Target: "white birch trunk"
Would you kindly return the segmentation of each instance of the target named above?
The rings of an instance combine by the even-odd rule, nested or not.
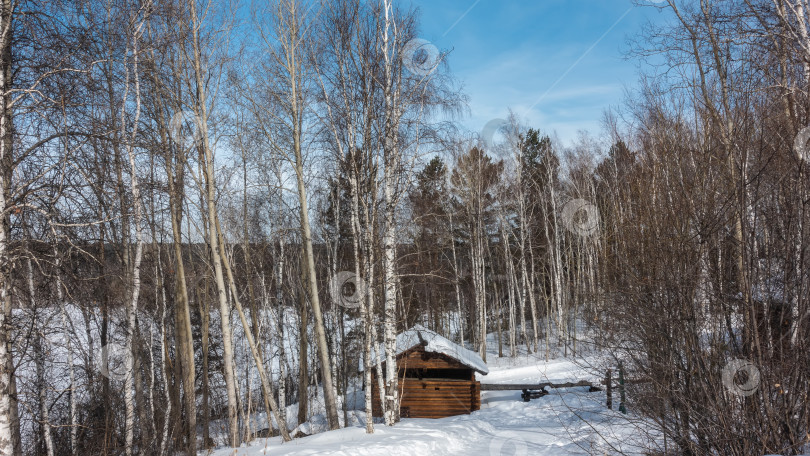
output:
[[[534,351],[538,351],[538,326],[537,307],[534,292],[534,288],[529,275],[526,258],[526,237],[527,237],[525,220],[521,216],[521,227],[520,231],[521,239],[521,253],[520,257],[521,273],[521,282],[523,298],[521,301],[522,323],[522,327],[525,338],[526,333],[525,318],[525,297],[529,298],[529,304],[532,317],[532,333]],[[524,204],[521,201],[521,206]]]
[[[556,193],[554,185],[554,178],[550,165],[548,168],[548,180],[547,182],[551,205],[550,216],[551,220],[551,233],[554,239],[549,239],[550,252],[552,256],[552,288],[553,304],[556,310],[556,323],[558,334],[558,343],[563,339],[564,327],[563,321],[564,315],[562,268],[561,249],[562,251],[560,231],[557,216],[557,208]]]
[[[147,380],[149,408],[150,415],[148,424],[152,441],[156,438],[155,415],[154,398],[155,380],[155,376],[154,372],[155,368],[154,359],[154,324],[150,321],[149,329],[148,358],[148,375]]]
[[[164,402],[166,405],[159,455],[163,456],[167,454],[172,408],[171,398],[169,388],[169,380],[166,372],[167,360],[166,354],[167,350],[165,343],[167,337],[166,327],[165,323],[167,310],[167,302],[165,289],[161,286],[160,294],[161,298],[160,337],[160,342],[159,346],[161,355],[160,357],[161,365],[161,378],[164,388]]]
[[[63,285],[60,272],[61,260],[56,245],[54,246],[56,277],[56,291],[58,303],[60,307],[61,317],[66,346],[68,368],[70,387],[69,401],[70,405],[70,455],[76,455],[78,446],[78,406],[76,398],[77,391],[74,363],[74,358],[72,348],[72,332],[68,329],[74,326],[69,321],[63,291]]]
[[[516,171],[518,208],[520,245],[520,268],[521,273],[519,303],[520,301],[520,321],[522,336],[526,342],[527,350],[529,347],[528,336],[526,327],[525,308],[527,296],[530,300],[530,304],[532,312],[534,335],[534,351],[536,352],[538,347],[537,334],[537,329],[536,306],[533,289],[530,285],[527,269],[526,257],[527,221],[527,214],[525,196],[522,177],[523,169],[522,155],[519,152],[516,157]]]
[[[473,245],[473,275],[475,287],[476,303],[478,326],[478,336],[477,334],[479,355],[486,362],[486,336],[487,332],[486,307],[485,270],[483,239],[483,228],[479,217],[475,222]],[[480,200],[478,203],[480,208]]]
[[[279,365],[280,375],[278,393],[278,401],[279,415],[286,424],[287,419],[286,410],[286,394],[287,372],[286,365],[285,334],[285,324],[284,315],[285,307],[283,304],[283,277],[285,262],[283,236],[280,236],[278,260],[276,266],[277,310],[278,344],[279,348]]]
[[[389,33],[394,26],[392,22],[393,9],[390,0],[384,0],[385,18],[382,34],[382,46],[384,62],[384,78],[385,119],[383,153],[384,175],[384,201],[385,205],[383,243],[383,274],[384,314],[383,319],[386,375],[385,402],[385,425],[392,426],[399,420],[398,379],[395,356],[396,352],[396,308],[397,286],[395,266],[396,256],[396,232],[395,217],[396,213],[395,190],[395,181],[399,161],[397,139],[397,118],[393,87],[394,81],[392,57],[396,54],[396,45],[392,43]],[[397,42],[395,36],[393,42]]]
[[[504,258],[507,269],[506,273],[507,277],[508,313],[509,335],[510,357],[516,357],[516,332],[515,321],[516,281],[514,267],[511,257],[511,253],[509,247],[509,239],[505,221],[502,216],[501,221],[501,232],[504,254]]]
[[[794,246],[794,272],[797,282],[794,286],[796,290],[793,294],[791,305],[791,319],[790,338],[792,347],[797,347],[800,342],[800,329],[802,320],[801,316],[800,307],[801,298],[799,290],[804,289],[803,284],[804,279],[802,273],[802,241],[804,238],[804,211],[802,206],[797,222],[797,239]]]
[[[8,210],[7,203],[7,189],[10,185],[12,173],[13,154],[11,90],[12,65],[11,56],[14,4],[11,0],[2,0],[0,12],[0,213],[0,275],[0,317],[0,456],[11,456],[15,451],[15,427],[14,404],[12,403],[13,385],[11,366],[11,306],[9,293],[8,276],[11,267],[8,248],[9,236],[9,228],[6,215]]]
[[[374,433],[372,401],[372,387],[371,352],[374,342],[372,338],[371,329],[373,325],[371,314],[370,300],[361,298],[361,319],[364,325],[364,347],[363,351],[364,381],[364,403],[366,418],[366,432],[370,434]],[[352,145],[351,158],[352,163],[351,168],[350,182],[352,202],[351,213],[351,228],[353,240],[353,248],[355,268],[355,277],[360,278],[361,274],[360,265],[361,261],[360,250],[360,235],[361,231],[359,213],[359,189],[355,158],[356,150]],[[364,290],[366,294],[370,294],[370,290]]]
[[[454,227],[452,215],[452,211],[450,211],[449,216],[451,239],[451,249],[454,272],[454,288],[458,315],[457,316],[459,340],[459,345],[464,346],[464,327],[463,320],[461,296],[459,278],[460,278],[460,274],[456,252],[455,241]]]
[[[135,92],[135,115],[133,120],[131,136],[127,149],[130,168],[130,190],[134,212],[134,221],[136,237],[136,246],[134,262],[132,264],[129,302],[126,310],[127,322],[125,365],[125,372],[126,444],[125,451],[128,456],[133,455],[135,420],[134,347],[134,336],[136,329],[137,308],[141,284],[140,271],[143,249],[143,229],[142,222],[143,212],[135,155],[134,144],[137,137],[140,116],[141,100],[140,96],[139,55],[138,41],[143,25],[143,20],[132,33],[132,74],[134,78]],[[125,136],[126,123],[125,108],[128,98],[130,71],[127,67],[125,85],[121,116],[122,137]]]

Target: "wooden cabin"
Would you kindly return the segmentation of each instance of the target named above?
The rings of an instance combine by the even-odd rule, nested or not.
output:
[[[439,418],[470,413],[480,409],[480,384],[475,377],[476,372],[485,375],[489,372],[487,366],[477,354],[458,345],[432,331],[420,326],[415,327],[397,336],[397,353],[396,358],[399,377],[400,417],[405,418]],[[372,411],[374,417],[382,417],[376,367],[372,371]],[[380,358],[381,366],[385,371],[385,360]]]

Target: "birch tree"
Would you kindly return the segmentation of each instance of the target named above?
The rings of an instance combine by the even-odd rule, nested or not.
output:
[[[463,235],[469,250],[469,258],[475,306],[475,341],[480,356],[485,359],[486,355],[487,311],[486,265],[485,256],[489,245],[496,201],[494,191],[500,179],[503,168],[503,161],[494,161],[479,148],[474,147],[456,159],[456,165],[451,174],[450,182],[454,200],[454,209],[462,218],[464,225]]]
[[[395,66],[393,62],[399,52],[393,8],[390,0],[384,0],[384,18],[382,29],[383,80],[382,84],[384,97],[383,160],[384,167],[383,190],[385,209],[383,235],[383,268],[384,316],[383,320],[386,361],[385,384],[385,425],[392,426],[398,419],[398,376],[395,357],[396,351],[396,310],[397,304],[396,249],[397,236],[396,231],[396,182],[400,162],[398,138],[399,120],[401,109],[397,100],[398,94],[395,87]]]
[[[397,230],[397,215],[404,193],[402,181],[410,177],[421,144],[437,130],[429,121],[438,110],[451,117],[456,113],[461,97],[452,93],[452,85],[445,74],[446,56],[431,45],[420,52],[421,39],[416,37],[417,18],[413,11],[404,11],[395,6],[391,0],[382,0],[373,10],[376,17],[378,69],[374,74],[379,87],[382,104],[378,119],[382,140],[381,148],[383,213],[382,249],[383,259],[382,283],[384,304],[383,321],[385,356],[386,361],[384,411],[386,425],[392,425],[399,420],[398,378],[395,364],[397,321],[397,301],[402,292],[398,287],[400,279],[397,272],[397,245],[399,241]],[[413,154],[409,161],[406,151]]]
[[[0,317],[0,455],[9,456],[17,453],[19,442],[15,442],[15,436],[18,432],[19,423],[16,417],[16,405],[11,397],[17,397],[13,385],[13,375],[11,355],[11,302],[9,294],[9,275],[11,268],[9,253],[9,192],[13,170],[14,155],[13,118],[12,46],[16,3],[11,0],[3,0],[0,11],[0,169],[0,301],[3,307]]]
[[[203,19],[211,19],[211,11],[198,11],[196,0],[190,0],[186,5],[188,9],[188,16],[183,23],[185,34],[191,42],[184,55],[184,59],[187,70],[185,83],[194,117],[194,121],[200,133],[194,137],[198,144],[202,173],[201,180],[204,190],[204,208],[207,225],[206,233],[210,250],[219,307],[223,348],[223,368],[226,387],[228,419],[229,443],[231,447],[238,447],[240,443],[237,410],[238,404],[234,366],[234,352],[230,317],[231,309],[228,299],[228,289],[225,282],[222,252],[217,228],[218,216],[216,204],[217,182],[215,171],[214,151],[211,141],[209,126],[211,110],[215,100],[215,94],[211,93],[209,83],[210,77],[216,77],[218,68],[209,68],[210,56],[204,52],[215,53],[212,47],[221,44],[216,41],[219,30],[210,35],[204,35]]]
[[[145,69],[150,85],[149,100],[152,104],[150,111],[155,128],[156,148],[161,151],[166,176],[175,273],[174,318],[175,336],[178,352],[177,360],[182,374],[183,394],[187,429],[186,450],[189,454],[195,454],[197,436],[195,372],[195,363],[189,295],[183,251],[183,238],[182,227],[185,197],[185,179],[188,156],[195,145],[193,141],[185,141],[189,137],[193,138],[198,132],[196,120],[183,118],[183,93],[177,93],[182,79],[182,69],[176,46],[182,44],[181,36],[173,34],[166,23],[176,18],[168,13],[168,17],[158,16],[148,23],[146,31],[151,44]]]
[[[48,117],[47,111],[53,109],[62,95],[56,94],[65,87],[57,82],[68,73],[77,74],[87,72],[71,68],[73,54],[67,29],[58,29],[38,20],[34,12],[70,17],[68,5],[53,5],[43,2],[22,2],[15,0],[1,0],[0,5],[0,307],[0,413],[0,455],[18,454],[22,453],[16,380],[14,370],[12,336],[14,329],[12,322],[12,305],[10,291],[18,255],[11,247],[11,220],[23,210],[34,210],[37,206],[29,199],[30,193],[40,188],[39,179],[54,167],[52,160],[40,160],[40,171],[29,180],[20,181],[19,167],[29,162],[37,153],[57,139],[79,134],[71,129],[54,131],[50,126],[39,131],[38,137],[29,136],[28,126],[37,124],[35,117],[25,115],[34,113],[42,119]],[[40,53],[31,54],[21,46],[32,42],[39,45]]]
[[[313,47],[314,31],[309,27],[315,23],[298,0],[282,0],[263,11],[272,19],[270,24],[259,23],[262,50],[267,52],[269,59],[262,68],[260,81],[268,77],[278,87],[267,87],[263,81],[257,88],[259,93],[267,97],[268,105],[261,103],[254,97],[248,97],[246,104],[256,119],[263,136],[274,152],[291,166],[295,177],[295,185],[298,201],[299,229],[302,242],[305,288],[314,317],[315,340],[317,345],[327,418],[330,429],[338,429],[337,399],[333,387],[332,372],[319,295],[310,219],[306,175],[305,153],[306,143],[305,129],[308,125],[313,72],[311,64]]]
[[[371,220],[370,207],[376,198],[375,189],[376,176],[371,161],[373,144],[370,133],[371,125],[368,121],[374,108],[373,103],[374,80],[368,70],[373,64],[368,46],[371,41],[361,17],[368,11],[358,1],[348,1],[343,3],[325,5],[323,16],[324,56],[319,70],[320,99],[325,112],[321,120],[329,132],[328,143],[341,170],[347,176],[349,187],[349,225],[352,238],[352,246],[355,280],[364,281],[372,279],[369,258],[375,246],[369,243],[371,226],[363,226],[361,220]],[[373,338],[373,292],[366,288],[358,291],[361,319],[364,327],[363,366],[372,366],[371,349],[377,343]],[[373,433],[371,388],[365,388],[364,395],[367,433]],[[372,380],[370,367],[363,371],[365,384],[370,385]],[[340,219],[340,211],[333,207],[336,221]]]
[[[133,220],[136,244],[131,269],[128,273],[130,280],[128,295],[129,300],[126,310],[127,328],[125,345],[126,349],[125,360],[126,450],[128,456],[133,453],[135,426],[135,355],[133,351],[139,298],[141,289],[141,266],[144,242],[143,231],[143,205],[139,183],[135,146],[138,132],[141,109],[140,72],[139,63],[141,50],[139,45],[149,8],[148,1],[134,14],[128,28],[127,45],[127,54],[124,61],[125,71],[125,79],[121,120],[122,137],[129,136],[126,146],[129,163],[129,182],[132,205],[134,215]],[[126,131],[128,127],[124,113],[129,101],[130,79],[134,84],[134,97],[135,111],[130,133]],[[132,62],[130,70],[129,63],[130,57]]]

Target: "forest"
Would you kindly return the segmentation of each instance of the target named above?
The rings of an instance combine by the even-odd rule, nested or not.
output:
[[[357,424],[367,432],[400,424],[396,335],[419,324],[477,353],[484,361],[529,355],[542,360],[598,352],[606,365],[623,364],[634,422],[664,447],[646,455],[798,455],[810,450],[810,17],[809,0],[692,0],[638,1],[667,15],[665,25],[650,26],[632,41],[628,54],[641,61],[638,86],[620,107],[605,107],[602,132],[584,132],[570,144],[513,112],[474,133],[461,126],[469,99],[452,71],[453,52],[421,39],[420,9],[391,0],[0,0],[0,455],[191,455],[275,435],[285,442],[311,434],[317,422],[326,431]],[[378,383],[383,418],[372,419],[372,378]],[[269,424],[259,426],[252,417],[263,412]],[[352,391],[360,395],[360,408],[348,400]]]

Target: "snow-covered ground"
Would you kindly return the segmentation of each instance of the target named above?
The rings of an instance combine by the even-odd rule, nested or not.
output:
[[[212,456],[317,455],[365,455],[404,456],[481,455],[504,456],[508,455],[641,454],[649,443],[643,440],[649,431],[632,413],[624,415],[615,410],[619,398],[614,396],[614,410],[606,409],[604,392],[589,393],[586,387],[550,390],[550,395],[525,403],[520,399],[521,391],[483,391],[481,410],[468,415],[439,419],[404,419],[393,428],[375,423],[375,434],[366,434],[362,390],[348,396],[349,425],[339,430],[327,432],[323,410],[322,395],[314,388],[310,393],[310,411],[316,415],[298,429],[310,436],[283,443],[280,437],[258,439],[236,450],[222,447],[208,453]],[[601,364],[597,355],[574,358],[554,358],[546,362],[543,353],[528,356],[523,350],[518,358],[498,358],[496,334],[488,337],[488,375],[477,377],[483,383],[496,384],[554,382],[588,380],[597,383],[596,369],[589,367]],[[52,385],[67,389],[67,362],[64,333],[57,308],[47,314],[48,327],[54,327],[48,334],[48,350],[52,355],[47,371],[53,375]],[[81,362],[88,346],[81,311],[70,305],[67,310],[69,324],[78,330],[71,332],[76,364]],[[29,357],[19,363],[18,374],[29,384],[34,372]],[[224,423],[220,420],[212,423],[211,430],[216,442],[226,442]],[[267,427],[265,413],[258,413],[251,422],[251,430],[256,431]],[[297,422],[297,404],[288,404],[287,409],[288,425]],[[239,366],[252,364],[243,347],[242,356],[236,358]],[[295,334],[290,331],[287,335],[288,352],[293,352]],[[271,371],[278,371],[277,356],[270,360]],[[99,332],[93,319],[90,325],[93,336]],[[297,322],[291,322],[289,328],[297,328]],[[242,330],[236,320],[235,331]],[[102,352],[96,347],[96,358]],[[34,394],[23,389],[23,394]]]
[[[353,426],[330,432],[325,432],[283,443],[279,437],[257,440],[238,449],[221,448],[213,452],[214,456],[242,455],[247,456],[282,455],[370,455],[398,456],[487,455],[497,456],[518,455],[641,454],[648,443],[643,440],[646,434],[632,414],[625,415],[605,407],[605,392],[590,393],[586,387],[554,390],[547,396],[526,403],[521,400],[519,391],[483,391],[481,410],[468,415],[439,419],[404,419],[392,428],[376,423],[374,435],[366,434],[363,423],[364,413],[358,413]],[[483,383],[526,383],[548,381],[597,380],[585,366],[596,359],[552,359],[547,364],[541,356],[524,355],[518,358],[498,358],[494,352],[488,355],[489,375],[478,378]]]

